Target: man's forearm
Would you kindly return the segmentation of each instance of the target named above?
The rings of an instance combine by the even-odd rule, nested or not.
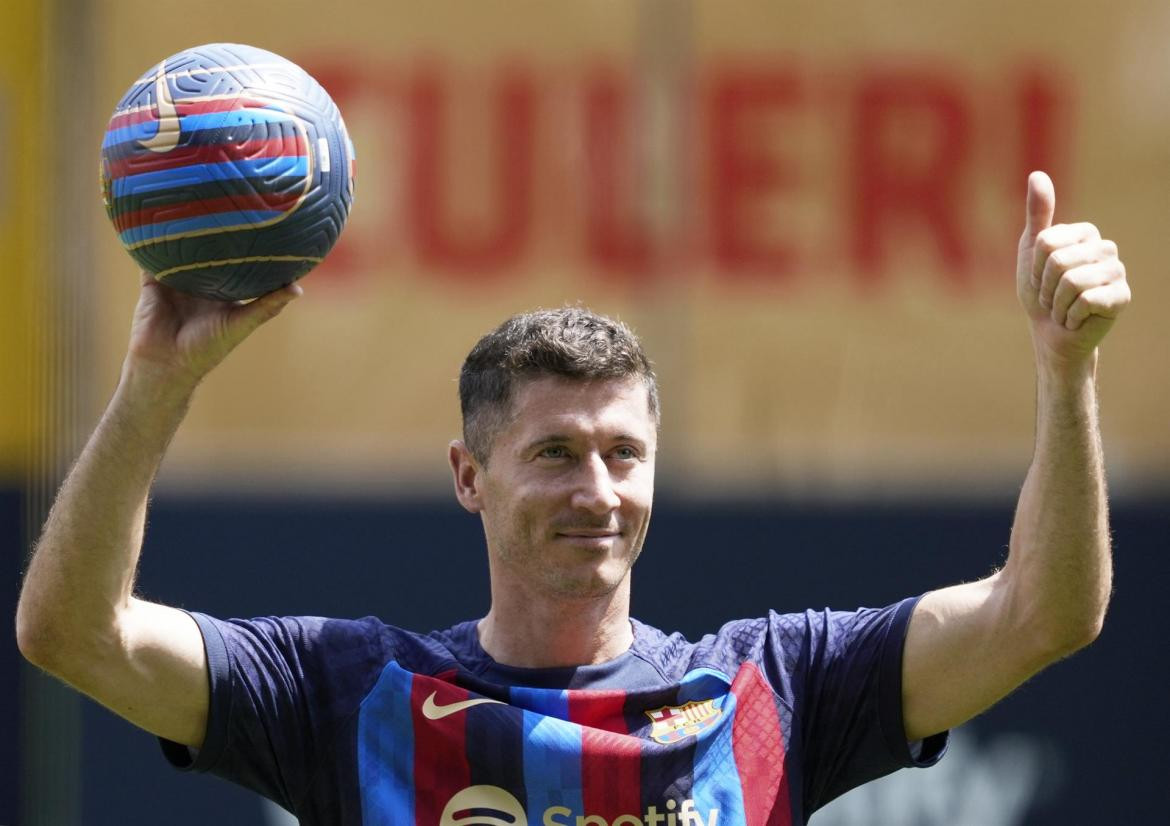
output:
[[[1097,414],[1095,382],[1096,356],[1072,368],[1056,369],[1041,363],[1038,375],[1036,449],[1019,501],[1012,532],[1009,559],[1003,573],[1009,577],[1021,619],[1043,644],[1063,655],[1088,643],[1098,634],[1110,593],[1112,571],[1105,477]]]
[[[125,368],[116,392],[100,422],[62,486],[49,515],[25,577],[17,613],[17,632],[22,652],[47,668],[59,656],[75,656],[72,647],[92,645],[115,628],[118,612],[128,605],[142,541],[149,489],[169,443],[183,417],[190,398],[190,390],[141,369]]]

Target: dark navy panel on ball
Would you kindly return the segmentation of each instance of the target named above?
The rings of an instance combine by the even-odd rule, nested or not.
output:
[[[247,291],[258,290],[260,295],[279,289],[292,283],[309,271],[318,261],[293,258],[287,261],[267,260],[202,267],[173,273],[162,278],[162,282],[185,292],[226,300],[234,300],[237,295],[245,290],[238,282],[243,282]]]

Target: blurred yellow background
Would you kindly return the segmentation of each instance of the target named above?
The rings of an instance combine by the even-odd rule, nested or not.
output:
[[[167,55],[202,42],[237,41],[269,48],[305,66],[335,95],[357,148],[357,197],[350,225],[330,260],[303,281],[307,295],[209,378],[172,450],[162,479],[179,485],[336,486],[358,491],[431,490],[447,484],[443,447],[459,430],[454,377],[474,339],[512,311],[579,301],[627,320],[642,333],[660,373],[665,404],[661,483],[694,494],[864,495],[1001,492],[1021,478],[1031,451],[1033,383],[1029,340],[1012,282],[1027,170],[1048,168],[1056,181],[1059,220],[1092,220],[1121,245],[1136,303],[1106,342],[1100,372],[1107,451],[1114,486],[1163,485],[1170,476],[1170,394],[1154,392],[1168,380],[1170,341],[1158,310],[1170,296],[1158,253],[1165,228],[1168,119],[1165,101],[1167,6],[1150,0],[1070,8],[1064,3],[905,4],[895,16],[877,3],[660,2],[355,4],[336,10],[314,3],[212,5],[163,0],[111,0],[94,4],[93,63],[78,152],[95,175],[68,183],[92,243],[86,271],[64,274],[90,289],[93,331],[85,353],[91,419],[114,387],[138,278],[103,214],[96,182],[97,148],[110,111],[132,81]],[[36,143],[26,119],[8,116],[4,128],[30,149],[4,155],[18,182],[7,199],[35,205]],[[37,287],[37,251],[27,224],[5,221],[7,247],[29,260],[16,292]],[[7,50],[3,88],[30,107],[27,46]],[[30,317],[8,304],[3,335],[19,341]],[[4,361],[4,393],[27,393],[16,358]],[[20,431],[6,405],[5,456]],[[49,244],[69,229],[50,220]],[[68,116],[66,97],[48,122]]]
[[[0,166],[0,249],[4,249],[4,298],[0,303],[0,480],[19,477],[42,428],[48,424],[33,415],[32,399],[40,395],[44,377],[34,368],[40,364],[36,331],[42,325],[41,276],[45,266],[43,230],[48,203],[42,191],[46,175],[46,79],[42,67],[44,14],[38,3],[14,1],[4,14],[5,25],[0,26]]]

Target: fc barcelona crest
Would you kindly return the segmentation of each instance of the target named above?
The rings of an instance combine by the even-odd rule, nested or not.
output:
[[[681,706],[665,706],[644,712],[652,721],[650,736],[659,743],[672,744],[690,736],[696,735],[715,724],[722,715],[722,709],[716,706],[714,699],[691,702]]]

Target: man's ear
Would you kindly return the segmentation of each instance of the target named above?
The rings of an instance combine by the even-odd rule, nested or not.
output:
[[[480,486],[482,469],[471,452],[461,440],[452,440],[449,445],[449,461],[453,475],[456,498],[463,507],[471,513],[479,513],[483,508]]]

